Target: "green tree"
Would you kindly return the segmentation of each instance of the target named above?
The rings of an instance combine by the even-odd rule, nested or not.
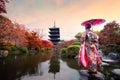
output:
[[[80,32],[76,34],[75,37],[77,40],[81,40],[80,39],[82,35],[82,33]]]

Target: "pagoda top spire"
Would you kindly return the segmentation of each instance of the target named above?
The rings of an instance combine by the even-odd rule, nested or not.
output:
[[[56,24],[54,20],[54,27],[56,27]]]

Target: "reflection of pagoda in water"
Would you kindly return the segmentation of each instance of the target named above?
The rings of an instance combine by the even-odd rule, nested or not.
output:
[[[59,28],[55,26],[55,22],[54,21],[54,26],[48,29],[51,31],[49,32],[50,36],[49,34],[50,40],[54,45],[57,45],[60,40],[60,32]]]
[[[49,71],[47,72],[54,74],[54,80],[55,80],[55,77],[56,73],[60,72],[60,62],[59,57],[56,53],[56,55],[53,55],[50,60],[50,62]]]

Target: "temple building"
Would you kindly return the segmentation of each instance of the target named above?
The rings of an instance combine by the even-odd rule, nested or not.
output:
[[[49,37],[50,39],[49,40],[55,45],[57,45],[59,43],[60,39],[60,29],[57,27],[56,26],[54,21],[54,26],[49,28],[49,35],[50,33]]]

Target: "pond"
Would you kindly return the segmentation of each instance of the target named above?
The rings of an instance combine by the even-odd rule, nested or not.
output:
[[[0,58],[0,80],[100,80],[93,77],[94,78],[84,78],[81,76],[79,71],[82,70],[86,69],[82,67],[79,67],[76,60],[74,59],[61,58],[59,55],[52,55],[48,53],[42,53],[44,54],[30,55],[29,56],[27,55],[12,56],[5,58]],[[105,75],[105,80],[120,80],[119,76],[115,75],[114,76],[111,72],[112,69],[120,68],[120,67],[119,63],[111,63],[111,66],[102,67],[101,66],[99,71]]]

